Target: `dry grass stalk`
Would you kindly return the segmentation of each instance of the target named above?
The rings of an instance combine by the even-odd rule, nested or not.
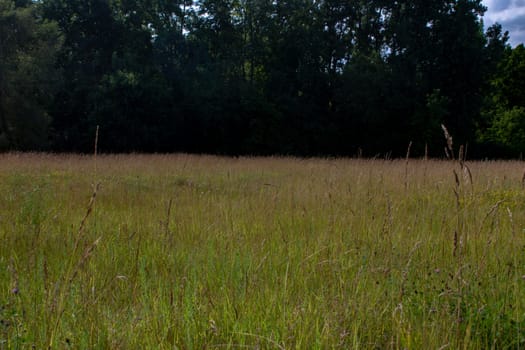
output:
[[[441,124],[441,127],[444,133],[445,138],[447,142],[447,147],[445,152],[446,152],[448,158],[450,158],[454,159],[453,144],[453,139],[448,130],[444,124]],[[450,154],[448,153],[449,150]]]
[[[97,161],[98,147],[99,129],[99,125],[97,125],[96,130],[94,146],[94,176],[96,179],[97,175]]]
[[[455,182],[455,188],[459,194],[459,189],[461,185],[461,184],[458,174],[454,168],[453,171]]]
[[[11,293],[15,295],[19,293],[19,277],[18,272],[16,268],[14,259],[11,257],[9,262],[8,269],[11,274],[12,283],[11,284]]]
[[[412,262],[413,256],[421,244],[421,241],[417,241],[411,250],[409,254],[408,260],[402,272],[402,277],[400,289],[399,302],[401,303],[405,293],[406,283],[408,276],[409,269]]]
[[[461,144],[459,152],[458,159],[461,169],[463,173],[464,180],[465,182],[469,182],[472,187],[473,184],[473,179],[472,174],[469,167],[467,166],[466,161],[466,149],[467,148],[462,145]]]
[[[453,246],[453,256],[455,257],[457,256],[459,241],[458,236],[458,232],[456,231],[454,231]]]
[[[170,198],[168,204],[166,216],[166,220],[164,221],[165,235],[167,238],[170,234],[169,227],[170,223],[171,211],[173,201],[174,200]]]
[[[92,255],[92,254],[94,250],[98,245],[102,237],[100,237],[97,239],[90,245],[85,249],[83,254],[80,260],[79,260],[68,281],[70,285],[71,284],[78,273]]]
[[[513,238],[514,237],[516,236],[516,231],[513,218],[513,214],[510,208],[508,206],[506,209],[508,214],[511,226]]]
[[[86,249],[83,255],[76,265],[74,263],[75,256],[83,239],[87,220],[90,216],[94,208],[98,187],[98,183],[94,188],[88,207],[79,227],[73,249],[66,273],[62,276],[61,281],[57,282],[52,303],[50,309],[56,311],[56,318],[49,337],[48,347],[49,349],[53,348],[54,338],[59,327],[60,321],[65,310],[65,300],[67,295],[69,294],[72,283],[80,268],[87,260],[98,243],[100,238],[95,241],[91,246]]]
[[[473,177],[470,168],[465,164],[467,163],[463,163],[462,166],[463,171],[463,175],[466,181],[468,180],[471,186],[473,186]]]
[[[481,223],[480,227],[478,231],[478,235],[480,235],[483,228],[483,227],[490,216],[497,212],[501,204],[505,202],[505,200],[500,200],[494,204],[489,210],[483,219]]]
[[[62,277],[60,281],[57,282],[52,303],[50,309],[56,312],[55,319],[48,338],[48,348],[52,350],[54,343],[56,334],[59,328],[60,321],[65,311],[66,297],[70,294],[72,283],[81,268],[85,264],[100,241],[100,237],[93,243],[87,247],[77,263],[75,265],[75,259],[81,243],[84,240],[86,224],[94,209],[97,194],[100,184],[96,182],[97,172],[97,161],[99,128],[97,125],[94,147],[94,176],[93,191],[85,213],[78,229],[75,241],[66,272]]]
[[[77,232],[77,236],[74,247],[73,251],[73,255],[78,249],[78,245],[79,247],[80,242],[84,235],[84,232],[87,220],[93,212],[96,198],[100,183],[97,183],[94,187],[93,192],[91,197],[85,214],[80,224],[79,228]]]
[[[447,148],[446,146],[444,149],[445,154],[447,159],[451,159],[451,157]]]
[[[412,145],[412,141],[410,141],[410,142],[407,149],[405,165],[405,192],[408,188],[408,169],[410,153]]]

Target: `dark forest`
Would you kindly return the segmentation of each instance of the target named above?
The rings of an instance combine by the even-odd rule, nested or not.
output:
[[[454,145],[468,147],[469,157],[520,157],[525,150],[525,47],[508,45],[509,34],[498,24],[485,28],[481,0],[355,0],[173,0],[0,0],[0,151],[92,152],[96,127],[100,127],[99,149],[103,152],[179,152],[236,155],[360,156],[403,157],[411,141],[412,156],[444,156],[444,140],[441,125],[445,125],[454,139]]]

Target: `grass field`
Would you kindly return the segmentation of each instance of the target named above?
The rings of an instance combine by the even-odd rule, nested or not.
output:
[[[87,156],[32,154],[2,154],[0,158],[0,349],[282,349],[525,349],[525,191],[522,186],[523,162],[468,162],[469,172],[453,161],[262,158],[226,158],[202,156],[165,155]]]

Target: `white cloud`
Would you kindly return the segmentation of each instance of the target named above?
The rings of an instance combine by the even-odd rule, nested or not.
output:
[[[502,25],[504,30],[508,30],[510,34],[510,43],[514,46],[525,42],[525,0],[484,0],[483,3],[488,9],[485,15],[484,20],[486,27],[487,27],[497,22]]]
[[[485,6],[487,6],[491,12],[497,12],[506,9],[511,5],[512,1],[513,0],[487,0],[483,1]]]

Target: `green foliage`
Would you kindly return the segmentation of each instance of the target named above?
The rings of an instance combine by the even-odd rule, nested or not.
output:
[[[498,75],[494,79],[492,83],[494,87],[494,101],[498,106],[505,107],[511,107],[518,106],[525,107],[525,46],[522,43],[508,52],[504,60],[500,64]]]
[[[48,127],[50,120],[47,109],[55,87],[60,80],[55,65],[56,55],[61,43],[61,37],[56,24],[42,19],[38,6],[34,4],[16,5],[14,1],[8,0],[0,0],[0,32],[2,36],[0,43],[0,150],[13,149],[24,150],[45,148],[47,144],[49,133]]]
[[[525,75],[525,46],[519,45],[513,49],[507,48],[495,74],[491,82],[491,92],[485,103],[485,108],[484,113],[486,121],[485,129],[481,129],[480,134],[481,139],[501,147],[505,148],[515,155],[525,153],[525,87],[524,83]]]
[[[492,124],[487,131],[487,141],[506,147],[515,153],[525,151],[525,107],[514,107],[511,109],[502,111],[496,114],[492,121]]]

